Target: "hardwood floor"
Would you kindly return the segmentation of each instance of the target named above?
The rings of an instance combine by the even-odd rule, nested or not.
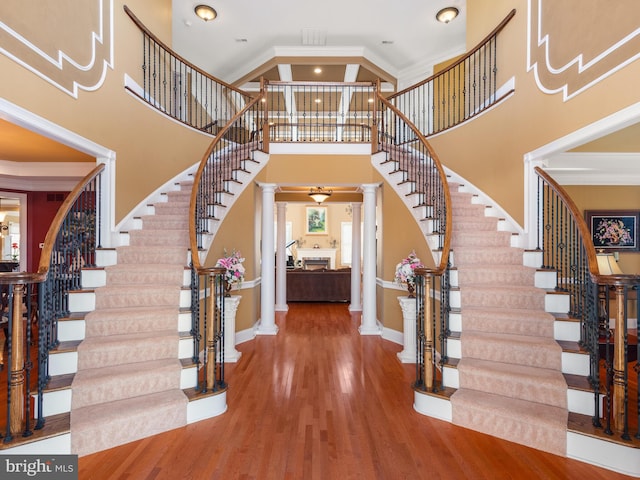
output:
[[[412,409],[414,366],[400,363],[396,355],[402,347],[376,336],[362,336],[358,334],[359,315],[350,315],[345,304],[290,304],[289,313],[276,315],[280,331],[276,336],[260,336],[236,347],[243,354],[238,364],[227,364],[228,411],[221,416],[169,432],[79,459],[79,479],[329,479],[390,479],[623,479],[628,477],[579,462],[545,453],[468,430],[418,414]]]

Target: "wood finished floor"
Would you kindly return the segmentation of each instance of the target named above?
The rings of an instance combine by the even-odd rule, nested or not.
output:
[[[350,315],[345,304],[290,304],[289,313],[276,315],[280,331],[276,336],[261,336],[236,348],[243,354],[238,364],[227,364],[228,411],[221,416],[79,459],[79,479],[278,479],[366,480],[429,479],[615,479],[631,478],[573,460],[545,453],[468,430],[418,414],[412,409],[414,366],[399,363],[396,354],[402,347],[375,336],[359,336],[359,315]]]

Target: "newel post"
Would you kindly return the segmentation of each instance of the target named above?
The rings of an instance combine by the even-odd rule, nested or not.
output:
[[[25,422],[24,402],[25,382],[24,334],[22,322],[22,306],[24,294],[24,285],[20,284],[16,284],[9,287],[13,289],[13,297],[11,323],[11,342],[10,389],[10,430],[11,434],[18,434],[23,430]]]
[[[216,372],[216,335],[215,328],[218,311],[217,305],[218,303],[216,296],[218,293],[216,289],[216,273],[209,273],[207,277],[207,288],[210,293],[207,297],[207,302],[205,307],[206,311],[206,324],[205,326],[206,336],[205,340],[206,344],[207,360],[205,369],[206,387],[207,390],[213,390],[216,384],[215,376]]]
[[[619,432],[625,431],[625,415],[626,411],[625,404],[626,395],[625,378],[625,369],[626,357],[625,353],[626,319],[626,310],[625,285],[614,285],[615,301],[615,310],[616,314],[615,318],[614,337],[613,374],[613,421],[614,429]]]

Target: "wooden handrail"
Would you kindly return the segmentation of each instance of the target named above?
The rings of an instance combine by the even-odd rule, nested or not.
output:
[[[390,109],[410,127],[416,135],[416,139],[425,146],[435,165],[442,185],[445,199],[445,208],[446,212],[444,241],[441,254],[440,264],[433,269],[423,269],[428,273],[436,275],[442,275],[448,267],[451,239],[452,218],[451,213],[451,203],[450,192],[446,174],[439,158],[424,135],[421,133],[413,123],[378,91],[377,94],[379,101]]]
[[[193,178],[194,186],[191,193],[189,211],[189,228],[191,255],[193,268],[199,273],[206,273],[206,268],[203,270],[198,253],[199,253],[196,228],[196,204],[200,181],[209,158],[217,145],[224,140],[224,136],[235,123],[239,119],[249,110],[262,100],[265,94],[263,89],[258,96],[252,98],[250,102],[242,109],[234,115],[231,119],[218,133],[211,143],[201,159],[198,169]]]
[[[43,248],[41,252],[40,261],[37,273],[42,276],[43,281],[49,270],[53,248],[57,237],[61,227],[72,206],[83,192],[86,186],[105,170],[105,164],[99,164],[77,184],[64,201],[53,220],[46,235]]]
[[[251,97],[250,94],[234,86],[215,77],[196,66],[175,52],[147,28],[135,15],[129,8],[127,5],[123,5],[123,9],[131,19],[138,27],[143,32],[164,49],[168,51],[178,59],[178,60],[209,79],[247,97]]]
[[[471,50],[455,62],[443,70],[431,76],[388,97],[391,100],[421,86],[434,80],[438,77],[444,75],[468,59],[479,50],[492,38],[503,29],[516,14],[516,9],[512,9],[509,13],[493,31],[486,36]]]

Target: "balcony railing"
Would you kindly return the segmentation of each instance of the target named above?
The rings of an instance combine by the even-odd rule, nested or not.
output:
[[[499,92],[499,86],[506,81],[499,76],[498,63],[501,57],[497,47],[499,34],[514,16],[516,12],[512,10],[499,25],[472,50],[442,71],[408,88],[389,97],[391,103],[414,124],[423,135],[427,136],[444,131],[468,120],[494,105],[514,90],[510,89],[504,92]]]

